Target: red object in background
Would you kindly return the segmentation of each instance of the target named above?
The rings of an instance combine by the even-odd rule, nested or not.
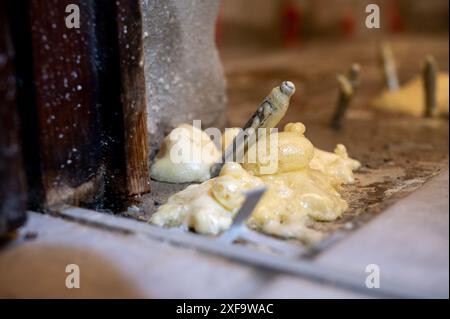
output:
[[[401,15],[399,7],[397,3],[393,3],[389,8],[388,15],[388,20],[389,28],[390,32],[395,33],[403,31],[404,28],[403,19]]]
[[[345,37],[350,37],[354,34],[355,26],[355,20],[353,15],[351,11],[347,10],[341,17],[340,22],[340,27],[342,32]]]
[[[301,19],[301,15],[300,8],[296,5],[292,3],[287,3],[284,7],[282,11],[283,31],[283,39],[285,47],[294,47],[299,45],[300,43]]]

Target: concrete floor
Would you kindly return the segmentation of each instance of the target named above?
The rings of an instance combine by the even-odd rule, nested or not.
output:
[[[51,297],[74,298],[119,298],[338,298],[365,298],[370,296],[362,291],[352,291],[342,286],[258,268],[217,256],[175,246],[148,238],[140,233],[129,233],[101,226],[101,221],[95,226],[30,212],[28,223],[19,232],[16,238],[0,249],[0,297],[7,298]],[[365,269],[368,264],[377,264],[380,269],[380,285],[394,285],[407,296],[449,298],[449,230],[448,171],[434,178],[417,191],[400,201],[351,235],[326,250],[310,262],[318,267],[326,267],[330,272],[345,273],[356,278],[366,278]],[[68,264],[77,264],[80,269],[80,289],[67,289],[65,283],[68,275],[65,271]]]

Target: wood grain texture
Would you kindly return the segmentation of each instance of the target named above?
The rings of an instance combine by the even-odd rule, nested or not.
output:
[[[31,23],[31,38],[32,42],[36,108],[38,116],[42,180],[45,191],[46,205],[51,206],[62,202],[76,204],[92,201],[100,186],[101,176],[101,137],[99,113],[97,108],[98,98],[98,82],[96,69],[93,7],[92,1],[84,0],[74,1],[62,0],[40,1],[33,0],[29,2],[29,12]],[[71,3],[79,5],[81,13],[81,29],[68,29],[65,24],[65,7]]]
[[[135,199],[135,195],[139,195],[149,191],[148,143],[146,122],[147,118],[145,94],[145,81],[142,69],[141,19],[139,9],[133,1],[122,1],[114,2],[107,0],[99,0],[95,2],[96,22],[97,52],[102,65],[99,70],[100,90],[100,107],[102,130],[102,151],[105,168],[104,182],[105,202],[104,206],[115,211],[120,211],[126,208]]]
[[[86,205],[92,207],[119,210],[128,203],[129,198],[149,191],[148,147],[146,122],[145,81],[142,68],[141,31],[141,18],[137,2],[114,2],[105,0],[53,1],[20,0],[9,5],[9,10],[14,18],[14,42],[21,48],[16,63],[20,67],[18,84],[19,88],[20,115],[24,123],[24,143],[28,182],[32,207],[36,209],[45,209],[57,204]],[[68,29],[65,24],[67,4],[77,4],[80,9],[80,29]]]
[[[5,13],[4,3],[2,1],[0,4],[0,235],[17,227],[23,224],[26,218],[25,211],[25,204],[26,198],[24,173],[22,163],[22,156],[19,135],[19,124],[16,101],[16,89],[14,72],[13,67],[13,49],[8,22]]]
[[[139,1],[135,0],[116,0],[117,12],[117,21],[121,76],[122,83],[121,98],[123,110],[124,120],[125,147],[127,183],[127,194],[132,195],[142,194],[150,191],[149,158],[149,145],[147,139],[147,119],[146,96],[143,55],[142,32],[142,20]]]

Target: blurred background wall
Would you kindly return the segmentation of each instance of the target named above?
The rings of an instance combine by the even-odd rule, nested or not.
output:
[[[341,37],[354,38],[396,33],[448,33],[448,14],[449,0],[441,0],[426,1],[420,0],[275,0],[223,0],[220,15],[218,21],[217,37],[220,45],[253,45],[278,44],[284,46],[294,46],[310,39],[315,39],[325,37]],[[366,6],[371,3],[379,5],[381,12],[381,30],[370,30],[365,27]]]

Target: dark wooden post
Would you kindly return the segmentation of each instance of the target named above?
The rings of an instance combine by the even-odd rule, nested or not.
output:
[[[19,138],[19,124],[16,101],[16,85],[13,67],[13,48],[10,35],[9,24],[5,15],[4,1],[0,2],[0,235],[12,230],[23,224],[26,218],[25,211],[26,192],[25,191],[25,178],[22,165],[22,159],[21,148]]]
[[[103,67],[99,75],[102,94],[101,113],[104,140],[103,153],[107,173],[105,177],[105,192],[109,195],[106,199],[108,207],[119,211],[123,202],[149,191],[149,159],[145,81],[143,70],[142,27],[142,19],[138,0],[122,1],[97,0],[96,4],[98,45]]]
[[[27,176],[32,198],[38,207],[48,208],[57,204],[88,205],[103,208],[122,209],[129,198],[149,191],[148,147],[146,121],[145,82],[142,68],[141,21],[138,1],[76,0],[18,0],[9,6],[14,18],[14,39],[21,50],[16,62],[19,67],[19,94],[21,117],[27,125],[24,129],[24,141],[26,156]],[[68,28],[65,22],[67,5],[76,4],[80,10],[80,28]],[[123,19],[118,18],[119,13]]]
[[[126,168],[127,180],[126,185],[127,193],[131,195],[141,194],[149,191],[149,146],[147,138],[147,117],[146,98],[142,37],[142,18],[139,0],[119,0],[115,2],[117,6],[117,18],[118,36],[122,85],[122,94],[121,98],[123,110],[124,118],[125,154],[127,164]]]
[[[45,201],[48,206],[61,203],[77,204],[93,201],[93,197],[99,192],[101,180],[101,137],[99,113],[97,105],[99,96],[95,54],[95,28],[92,1],[54,0],[43,1],[30,0],[29,6],[35,90],[35,100],[38,118],[42,179],[45,195]],[[70,29],[66,27],[65,18],[67,14],[64,9],[71,4],[77,4],[82,12],[80,29]]]

